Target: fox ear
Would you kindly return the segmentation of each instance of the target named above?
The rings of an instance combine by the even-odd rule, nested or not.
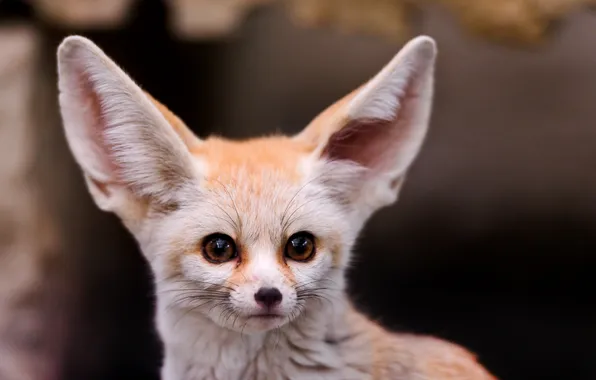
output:
[[[357,183],[352,185],[364,191],[367,203],[376,208],[389,204],[395,201],[401,183],[407,170],[417,155],[426,134],[432,105],[434,67],[436,55],[436,44],[430,37],[422,36],[412,40],[370,81],[321,113],[297,138],[316,146],[315,156],[327,164],[331,161],[335,167],[344,163],[350,163],[352,167],[364,168],[365,179],[357,175]],[[326,171],[333,172],[327,166]]]
[[[126,199],[141,199],[170,208],[176,203],[182,189],[196,178],[189,149],[200,142],[185,125],[166,108],[142,91],[129,77],[92,42],[80,36],[66,37],[58,49],[59,103],[67,140],[74,157],[82,169],[89,189],[98,206],[103,210],[119,212],[124,194]]]

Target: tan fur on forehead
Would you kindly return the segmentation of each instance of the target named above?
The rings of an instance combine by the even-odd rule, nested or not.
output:
[[[272,136],[240,141],[233,141],[215,137],[210,138],[191,150],[192,154],[206,161],[208,166],[208,174],[206,180],[206,186],[216,186],[221,182],[232,185],[236,182],[238,172],[242,170],[244,179],[252,177],[261,178],[259,174],[266,171],[275,173],[277,178],[297,183],[301,180],[300,161],[315,149],[315,145],[307,142],[299,141],[283,136]],[[263,182],[263,186],[268,185]]]
[[[281,135],[255,138],[241,141],[235,141],[217,137],[212,137],[206,140],[201,144],[193,146],[190,150],[192,154],[207,161],[209,172],[207,179],[207,186],[214,186],[221,182],[233,184],[235,180],[235,176],[241,169],[246,175],[259,174],[265,171],[274,171],[278,177],[297,183],[302,179],[299,162],[308,155],[314,152],[321,142],[343,125],[347,119],[347,114],[344,109],[346,105],[358,92],[360,87],[338,101],[315,118],[303,132],[295,138]]]

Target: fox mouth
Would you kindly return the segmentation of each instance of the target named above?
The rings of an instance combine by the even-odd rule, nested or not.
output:
[[[274,320],[275,319],[283,318],[284,316],[280,314],[270,313],[261,313],[259,314],[254,314],[249,316],[248,318],[251,319]]]

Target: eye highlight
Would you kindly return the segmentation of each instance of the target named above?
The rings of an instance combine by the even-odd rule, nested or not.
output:
[[[206,260],[210,262],[220,264],[231,260],[237,257],[238,254],[234,240],[228,235],[216,233],[208,236],[203,239],[202,248],[202,253]]]
[[[285,247],[284,253],[285,257],[295,261],[304,262],[309,260],[314,257],[315,251],[315,247],[314,236],[307,232],[299,232],[292,235],[288,240]]]

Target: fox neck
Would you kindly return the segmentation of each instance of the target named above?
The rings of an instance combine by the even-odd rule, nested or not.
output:
[[[165,359],[162,374],[163,380],[191,380],[206,378],[240,379],[245,378],[270,378],[271,374],[267,368],[281,365],[296,357],[296,351],[324,348],[318,359],[309,355],[308,359],[313,367],[330,366],[340,362],[339,350],[333,350],[333,346],[324,343],[346,333],[343,316],[350,307],[342,287],[326,301],[313,301],[299,317],[280,328],[257,334],[245,334],[222,327],[202,314],[169,307],[166,300],[158,298],[157,319],[159,332],[164,343]]]

